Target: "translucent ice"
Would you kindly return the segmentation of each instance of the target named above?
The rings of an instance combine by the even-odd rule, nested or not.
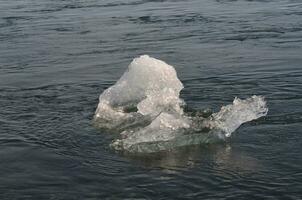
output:
[[[134,59],[128,67],[128,69],[118,81],[116,84],[106,90],[100,95],[98,107],[95,114],[95,118],[98,122],[97,125],[101,127],[110,129],[114,128],[121,129],[126,125],[124,122],[130,121],[134,122],[143,118],[147,115],[153,117],[165,110],[182,114],[182,110],[181,106],[183,102],[179,97],[179,93],[184,88],[177,76],[175,69],[171,66],[162,61],[150,57],[146,55]],[[129,112],[134,110],[138,109],[137,112]]]
[[[180,91],[184,88],[177,76],[175,69],[164,62],[145,55],[134,59],[129,66],[127,71],[123,75],[117,82],[117,83],[106,90],[100,95],[99,102],[94,119],[96,126],[107,129],[107,130],[120,133],[120,137],[113,142],[111,146],[116,149],[131,152],[151,152],[165,150],[180,146],[204,143],[209,143],[229,137],[241,124],[258,118],[266,115],[268,110],[263,97],[253,96],[245,100],[235,99],[233,104],[222,107],[220,111],[206,118],[195,116],[191,116],[183,111],[184,101],[179,98]]]
[[[240,100],[242,99],[236,98],[234,99],[233,104],[225,106],[221,108],[220,112],[216,113],[213,114],[211,120],[209,120],[210,126],[213,127],[220,129],[224,131],[227,137],[231,136],[231,133],[235,131],[240,125],[244,123],[258,118],[266,115],[268,111],[268,109],[266,106],[266,102],[265,102],[263,97],[254,95],[254,96],[245,100]]]

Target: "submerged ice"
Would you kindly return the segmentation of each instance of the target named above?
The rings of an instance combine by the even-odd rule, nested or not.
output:
[[[174,67],[160,60],[145,55],[134,59],[128,67],[128,69],[117,82],[117,83],[104,91],[99,98],[99,103],[94,118],[95,125],[100,128],[119,133],[119,137],[111,145],[114,149],[132,152],[152,152],[170,149],[176,147],[204,143],[210,143],[230,137],[232,133],[243,123],[253,120],[266,115],[268,110],[263,97],[259,96],[253,96],[244,100],[237,98],[233,101],[233,104],[222,107],[218,113],[213,113],[208,118],[201,115],[193,116],[183,110],[185,103],[179,96],[182,89],[183,85],[178,78]]]

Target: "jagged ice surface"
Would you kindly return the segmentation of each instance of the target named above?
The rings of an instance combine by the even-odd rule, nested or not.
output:
[[[111,146],[116,149],[132,152],[152,152],[164,150],[180,146],[203,143],[209,143],[229,137],[241,124],[258,118],[266,115],[268,110],[263,97],[257,96],[253,96],[245,100],[235,98],[233,104],[222,107],[220,111],[207,118],[189,116],[183,111],[184,101],[179,98],[180,91],[184,88],[177,76],[175,69],[171,66],[160,60],[145,55],[134,59],[128,67],[128,69],[118,81],[116,84],[107,89],[100,95],[99,102],[94,118],[95,126],[120,133],[120,137],[114,141]]]

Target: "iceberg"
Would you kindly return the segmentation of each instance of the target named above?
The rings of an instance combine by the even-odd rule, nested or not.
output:
[[[242,124],[266,115],[268,111],[265,100],[262,96],[253,96],[247,99],[243,100],[236,98],[231,105],[223,106],[219,112],[204,116],[202,114],[194,115],[184,111],[185,103],[180,97],[180,92],[184,86],[178,78],[174,67],[160,60],[150,57],[146,54],[133,60],[130,64],[127,70],[117,82],[102,93],[99,98],[99,103],[94,116],[94,123],[96,127],[101,128],[114,133],[118,133],[118,138],[112,142],[111,147],[117,150],[135,153],[148,153],[169,150],[177,147],[222,141],[228,137]]]

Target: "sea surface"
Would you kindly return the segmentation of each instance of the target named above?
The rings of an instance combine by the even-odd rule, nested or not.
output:
[[[29,199],[27,200],[120,199],[302,199],[302,8],[302,0],[108,0],[0,0],[0,200]],[[92,126],[92,120],[98,101],[99,94],[117,81],[134,57],[146,54],[165,61],[176,68],[179,79],[186,85],[181,95],[190,107],[198,110],[209,109],[217,112],[222,105],[230,104],[235,97],[244,98],[254,95],[265,95],[270,111],[266,117],[243,125],[223,144],[188,147],[162,153],[141,156],[116,153],[109,146],[113,136]]]

